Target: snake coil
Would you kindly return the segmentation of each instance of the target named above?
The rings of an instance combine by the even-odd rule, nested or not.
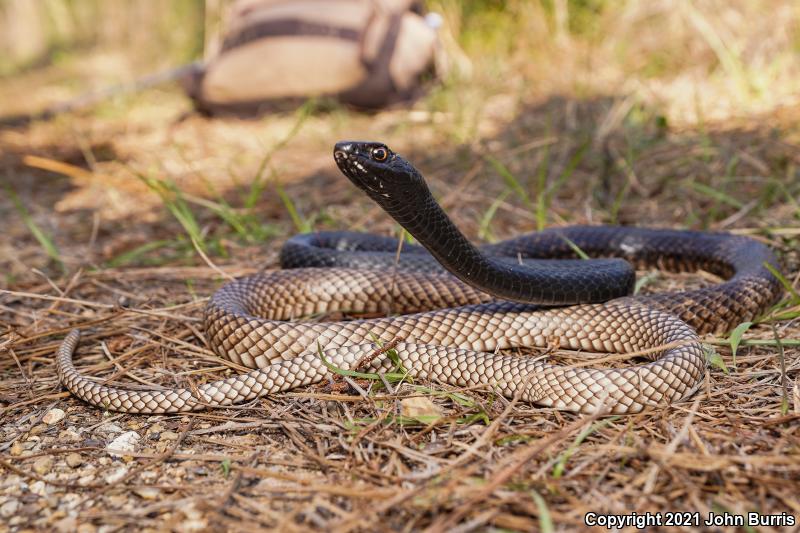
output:
[[[488,386],[503,394],[559,409],[588,412],[605,409],[615,413],[629,413],[685,398],[694,391],[705,368],[705,356],[696,332],[723,332],[764,312],[781,294],[781,285],[765,265],[778,266],[770,249],[753,239],[728,234],[620,227],[572,227],[552,229],[477,248],[464,237],[433,198],[421,174],[410,163],[381,143],[343,142],[336,145],[333,156],[340,170],[412,234],[421,245],[407,245],[397,261],[397,241],[386,237],[348,232],[313,233],[292,237],[280,253],[283,269],[240,279],[223,287],[210,298],[204,315],[208,344],[220,356],[256,370],[189,389],[140,390],[100,384],[76,371],[71,359],[81,335],[74,329],[57,351],[56,364],[60,380],[73,394],[94,405],[122,412],[167,413],[229,405],[320,381],[329,372],[316,350],[320,346],[329,362],[347,369],[377,347],[366,339],[402,340],[395,348],[405,368],[419,377],[458,386]],[[497,349],[555,345],[564,348],[602,352],[644,352],[652,361],[633,367],[598,369],[552,365],[536,358],[496,354]],[[726,279],[722,283],[690,291],[631,296],[635,276],[631,265],[681,271],[703,269]],[[341,311],[356,313],[394,312],[401,316],[340,322],[289,322],[292,318]],[[370,364],[375,372],[392,368],[389,358],[378,357]],[[597,260],[576,260],[575,246]]]

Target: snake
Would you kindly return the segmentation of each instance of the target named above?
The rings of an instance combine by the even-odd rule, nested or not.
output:
[[[209,348],[220,357],[254,370],[210,382],[177,388],[109,384],[79,373],[72,360],[81,336],[78,329],[71,330],[57,350],[55,362],[60,382],[77,397],[103,409],[133,413],[169,413],[229,406],[319,382],[335,373],[357,370],[369,376],[395,374],[460,387],[481,388],[547,408],[579,412],[635,413],[688,398],[698,387],[708,363],[699,334],[727,332],[741,322],[755,320],[780,298],[783,286],[774,274],[779,265],[771,249],[758,240],[730,233],[616,226],[576,226],[551,228],[479,247],[471,243],[451,220],[433,196],[422,174],[408,161],[381,142],[342,141],[334,146],[334,160],[340,171],[415,238],[416,245],[392,237],[352,232],[320,232],[297,235],[288,240],[280,253],[281,268],[230,281],[211,296],[203,314]],[[677,272],[703,270],[722,278],[718,283],[683,291],[634,295],[635,268],[657,268]],[[595,368],[584,352],[637,354],[649,360],[632,366]],[[587,363],[564,365],[548,362],[547,354],[555,348],[575,351],[588,358]],[[522,347],[545,348],[542,356],[519,355]]]

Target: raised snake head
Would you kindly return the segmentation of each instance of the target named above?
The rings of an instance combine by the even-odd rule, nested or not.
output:
[[[423,177],[409,162],[380,142],[343,141],[336,143],[334,149],[334,159],[341,172],[359,188],[365,192],[391,214],[393,208],[401,204],[407,204],[415,198],[422,198],[430,194]]]

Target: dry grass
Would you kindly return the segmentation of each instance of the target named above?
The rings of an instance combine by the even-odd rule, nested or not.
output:
[[[393,233],[397,228],[369,200],[342,181],[329,156],[332,141],[347,137],[384,139],[423,169],[439,199],[470,237],[505,238],[545,224],[616,223],[734,231],[764,240],[779,252],[787,281],[797,290],[800,277],[800,107],[788,97],[796,88],[797,7],[778,1],[775,18],[757,15],[769,2],[741,1],[676,9],[677,2],[628,2],[622,12],[604,7],[589,28],[574,10],[567,22],[536,11],[535,3],[511,2],[512,16],[492,14],[496,35],[452,3],[440,2],[462,54],[459,72],[412,109],[360,116],[341,109],[280,115],[252,121],[181,118],[189,107],[174,89],[155,90],[90,112],[0,133],[0,178],[17,193],[27,219],[1,188],[0,210],[6,223],[0,242],[0,469],[0,529],[247,530],[559,530],[582,529],[586,512],[672,511],[790,514],[800,520],[800,303],[787,297],[782,307],[747,331],[734,359],[728,338],[706,337],[722,363],[710,365],[700,391],[688,401],[633,416],[595,419],[517,403],[483,392],[419,382],[390,394],[321,385],[232,408],[182,416],[139,416],[104,413],[73,398],[58,385],[51,358],[68,328],[86,329],[77,364],[86,373],[128,383],[173,385],[208,381],[239,370],[206,349],[201,320],[204,300],[226,280],[275,266],[280,243],[299,226]],[[23,76],[0,88],[0,95],[39,94],[38,81],[59,74],[58,68]],[[674,290],[709,281],[702,275],[660,275],[647,282],[645,290]],[[401,416],[409,397],[428,399],[443,416],[438,420]],[[120,457],[109,454],[106,445],[128,430],[142,436],[136,449]],[[65,410],[66,418],[50,425],[43,418],[53,407]],[[580,363],[573,353],[551,355],[563,363]],[[497,63],[511,41],[520,49]],[[765,93],[746,88],[750,83],[771,88]],[[610,37],[614,20],[627,21]],[[727,44],[713,48],[713,33]]]

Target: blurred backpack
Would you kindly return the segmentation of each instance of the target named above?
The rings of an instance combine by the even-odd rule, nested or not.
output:
[[[238,0],[233,5],[230,19],[219,52],[207,60],[202,68],[195,70],[187,89],[199,110],[211,113],[222,112],[255,113],[272,103],[301,100],[315,96],[332,96],[347,104],[362,108],[377,108],[414,97],[419,91],[421,76],[432,68],[436,46],[436,30],[425,21],[413,0]]]

